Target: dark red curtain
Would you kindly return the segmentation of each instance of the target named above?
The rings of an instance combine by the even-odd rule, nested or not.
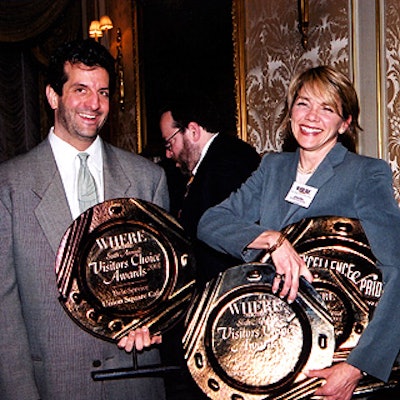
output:
[[[0,0],[0,162],[30,149],[45,137],[52,122],[44,94],[45,86],[45,69],[49,56],[60,43],[79,37],[81,33],[81,0]]]

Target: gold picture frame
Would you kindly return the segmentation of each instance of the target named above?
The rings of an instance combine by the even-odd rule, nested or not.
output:
[[[235,80],[236,117],[237,131],[238,135],[242,140],[247,141],[247,112],[246,89],[246,74],[245,51],[245,9],[244,0],[232,0],[232,29],[233,51],[233,57]]]

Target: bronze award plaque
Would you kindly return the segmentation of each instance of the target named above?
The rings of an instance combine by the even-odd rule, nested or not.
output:
[[[341,217],[329,216],[303,220],[284,229],[283,233],[302,257],[314,275],[313,285],[301,279],[299,292],[295,302],[291,304],[275,295],[271,291],[275,267],[264,258],[262,263],[245,264],[229,269],[207,284],[205,292],[191,307],[187,317],[187,330],[183,341],[188,367],[196,383],[211,399],[252,400],[285,400],[314,399],[313,394],[322,383],[320,379],[309,379],[303,374],[306,370],[323,368],[346,359],[369,323],[383,290],[382,275],[376,264],[367,239],[359,221]],[[385,399],[385,390],[396,386],[400,381],[400,366],[396,362],[388,382],[384,383],[370,377],[363,378],[354,392],[355,397],[381,394]]]
[[[289,393],[294,396],[310,392],[314,387],[315,380],[308,379],[304,374],[306,370],[324,368],[332,363],[335,344],[334,327],[333,322],[319,294],[305,280],[301,280],[299,294],[295,302],[291,304],[271,292],[274,275],[274,268],[271,264],[252,263],[237,266],[229,269],[210,282],[202,295],[189,311],[187,318],[188,324],[184,342],[185,355],[189,369],[198,386],[212,399],[289,399]]]
[[[179,224],[161,208],[143,200],[122,198],[106,201],[91,208],[79,216],[68,229],[61,241],[56,260],[56,274],[61,303],[73,320],[90,333],[106,340],[117,341],[129,331],[145,325],[149,327],[152,334],[162,333],[173,325],[185,313],[194,292],[195,276],[195,266],[190,244]]]
[[[350,351],[357,343],[360,336],[367,325],[381,295],[383,288],[381,272],[375,265],[375,259],[371,251],[368,241],[358,220],[339,217],[322,217],[311,219],[303,220],[296,224],[288,227],[285,231],[286,236],[305,261],[314,276],[313,285],[322,297],[330,312],[335,324],[336,348],[335,358],[345,359]]]
[[[369,243],[362,227],[358,220],[341,217],[329,216],[303,220],[284,229],[285,235],[305,261],[314,276],[313,285],[324,301],[334,322],[336,343],[333,363],[344,361],[357,343],[372,317],[383,290],[382,273],[376,266],[376,261],[371,251]],[[382,398],[385,398],[385,389],[395,387],[400,381],[400,366],[397,361],[392,370],[391,376],[387,384],[369,377],[363,378],[354,393],[356,395],[365,395],[382,393]]]

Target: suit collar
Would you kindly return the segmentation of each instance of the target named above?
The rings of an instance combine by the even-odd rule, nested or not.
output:
[[[103,141],[103,150],[104,160],[103,158],[104,175],[105,201],[114,198],[126,197],[129,190],[131,186],[131,181],[128,179],[126,174],[122,167],[120,162],[111,145]],[[131,171],[127,171],[128,173]]]
[[[34,212],[39,223],[44,233],[54,252],[56,253],[60,244],[61,239],[73,220],[65,194],[60,174],[59,174],[49,141],[47,139],[42,142],[31,152],[32,162],[32,168],[36,169],[38,174],[37,178],[32,186],[32,190],[38,198],[38,203]],[[105,199],[125,197],[131,185],[131,184],[110,144],[103,142]]]
[[[325,184],[334,174],[334,168],[339,164],[343,162],[344,158],[348,151],[341,143],[337,143],[327,155],[315,172],[309,180],[307,184],[318,188]]]
[[[37,170],[38,175],[32,186],[32,190],[39,200],[34,211],[39,224],[43,231],[54,252],[57,252],[61,239],[67,228],[72,222],[72,218],[65,194],[63,186],[48,139],[46,139],[35,148],[32,152],[32,167]]]
[[[207,165],[210,160],[213,159],[221,157],[221,149],[225,150],[226,144],[230,139],[226,134],[218,133],[209,141],[209,145],[206,152],[199,163],[197,165],[196,175],[202,174],[202,170],[203,172],[205,167],[206,170],[208,168],[203,166]]]
[[[334,168],[341,163],[342,163],[348,151],[341,143],[337,143],[326,156],[307,183],[307,185],[317,188],[318,190],[331,179],[334,174]],[[289,203],[286,214],[283,221],[284,221],[283,226],[287,226],[296,214],[296,218],[301,219],[303,214],[305,214],[306,209],[296,204]],[[296,175],[297,164],[299,160],[299,148],[296,153],[294,168],[295,169],[293,174],[287,175],[293,182]],[[288,187],[291,187],[292,182],[290,182]],[[283,194],[285,198],[287,193]]]
[[[192,172],[192,175],[196,175],[197,172],[203,160],[206,156],[212,143],[216,140],[219,135],[219,133],[216,133],[210,138],[203,148],[201,152],[200,158]]]

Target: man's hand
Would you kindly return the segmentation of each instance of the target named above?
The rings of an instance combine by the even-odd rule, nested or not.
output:
[[[272,289],[273,293],[279,292],[278,291],[281,286],[279,294],[282,298],[287,296],[288,302],[293,302],[297,295],[299,287],[299,282],[300,276],[304,276],[305,279],[311,283],[314,280],[312,274],[307,267],[304,261],[286,238],[282,243],[271,255],[271,257],[276,269],[276,275],[274,279]],[[257,249],[270,249],[278,240],[280,236],[280,232],[274,231],[265,231],[260,235],[251,243],[246,247]]]
[[[120,339],[118,343],[118,347],[125,350],[128,353],[132,351],[134,347],[139,351],[143,350],[143,349],[155,344],[160,344],[162,341],[162,336],[160,335],[151,336],[148,327],[143,327],[129,332],[129,334]]]
[[[353,393],[357,386],[359,381],[362,377],[361,371],[357,368],[345,362],[343,362],[322,370],[312,370],[307,373],[307,377],[316,377],[324,379],[327,382],[321,386],[314,394],[316,396],[320,396],[325,399],[334,400],[351,400]]]

